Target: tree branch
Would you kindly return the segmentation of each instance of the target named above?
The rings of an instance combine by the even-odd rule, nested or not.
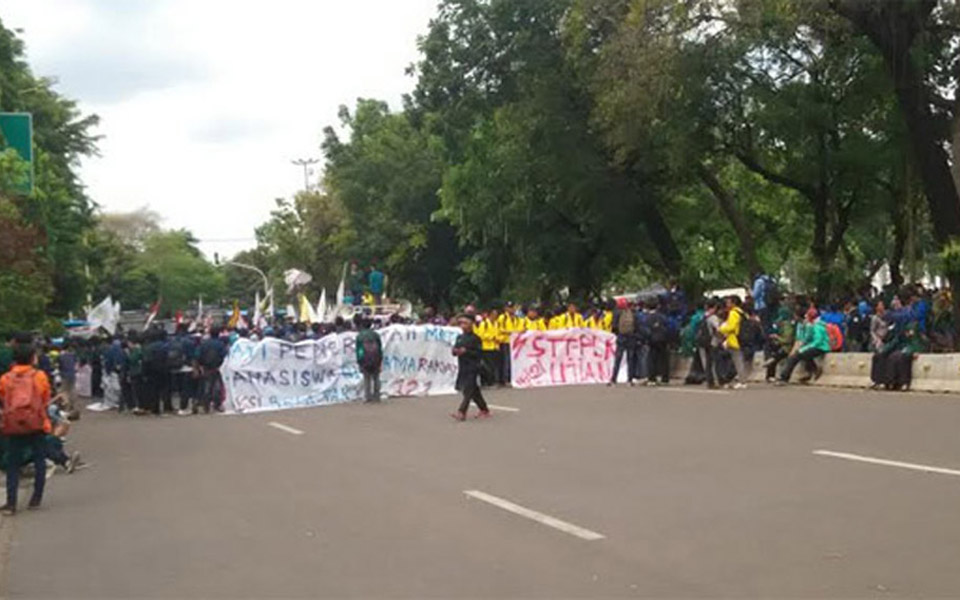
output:
[[[771,170],[763,166],[753,157],[743,152],[735,152],[735,156],[745,167],[761,176],[768,181],[797,191],[813,201],[817,196],[817,192],[813,187]]]

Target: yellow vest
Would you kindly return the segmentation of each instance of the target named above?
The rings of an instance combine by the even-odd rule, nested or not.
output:
[[[498,316],[497,323],[499,334],[498,342],[502,345],[509,344],[511,333],[523,331],[523,321],[512,314],[504,313]]]
[[[565,313],[559,317],[560,324],[559,328],[573,329],[574,328],[584,328],[585,324],[582,315],[578,313],[574,313],[571,317],[570,313]]]
[[[523,318],[523,330],[528,331],[545,331],[547,328],[543,318],[531,319],[528,317]]]
[[[612,332],[613,317],[614,315],[613,311],[605,310],[603,315],[601,323],[601,330],[608,332]]]
[[[596,330],[601,330],[601,324],[595,316],[591,315],[585,322],[585,326],[589,329]]]
[[[483,319],[479,325],[474,328],[477,335],[481,339],[483,351],[491,351],[499,349],[498,339],[499,331],[496,324],[488,319]]]

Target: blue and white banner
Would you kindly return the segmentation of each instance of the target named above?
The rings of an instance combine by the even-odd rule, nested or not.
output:
[[[227,395],[226,404],[227,412],[238,414],[327,405],[353,401],[362,398],[362,377],[356,360],[355,347],[356,332],[329,335],[319,340],[304,341],[296,344],[272,338],[258,342],[242,339],[234,344],[222,370]],[[460,330],[452,327],[394,325],[378,331],[383,343],[382,390],[389,396],[418,396],[451,394],[455,392],[458,360],[450,353]]]

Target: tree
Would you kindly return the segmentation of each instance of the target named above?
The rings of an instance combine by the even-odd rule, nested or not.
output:
[[[84,245],[84,234],[93,226],[93,205],[85,194],[76,171],[80,158],[96,153],[96,137],[90,132],[98,123],[98,117],[82,115],[74,101],[63,97],[53,90],[53,80],[35,77],[26,61],[23,42],[0,22],[0,111],[27,112],[33,114],[35,194],[28,197],[6,196],[14,201],[19,220],[41,232],[35,239],[41,245],[37,248],[45,257],[44,264],[53,282],[50,295],[38,300],[43,306],[56,314],[65,316],[68,311],[78,309],[85,299],[87,282],[84,272],[84,266],[87,255]]]
[[[349,141],[341,140],[331,127],[326,128],[323,149],[326,156],[324,188],[346,212],[348,224],[334,241],[340,255],[367,264],[378,262],[385,267],[391,282],[390,296],[410,295],[433,305],[450,305],[454,299],[452,293],[461,257],[454,231],[448,223],[433,218],[440,205],[438,194],[443,166],[436,141],[415,127],[405,114],[392,113],[384,102],[360,99],[353,114],[344,106],[340,112],[341,126],[349,131]]]

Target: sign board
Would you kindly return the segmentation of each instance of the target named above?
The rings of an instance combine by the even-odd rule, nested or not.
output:
[[[610,333],[588,329],[564,329],[545,331],[528,331],[511,335],[511,376],[513,388],[523,388],[606,383],[611,380],[615,364],[616,350],[616,336]],[[622,362],[617,377],[618,381],[626,381],[626,365]]]
[[[32,194],[34,183],[34,171],[32,137],[33,133],[32,118],[31,113],[19,113],[1,112],[0,117],[0,150],[13,149],[19,154],[20,158],[29,164],[29,170],[26,178],[15,186],[12,191],[25,195]]]

